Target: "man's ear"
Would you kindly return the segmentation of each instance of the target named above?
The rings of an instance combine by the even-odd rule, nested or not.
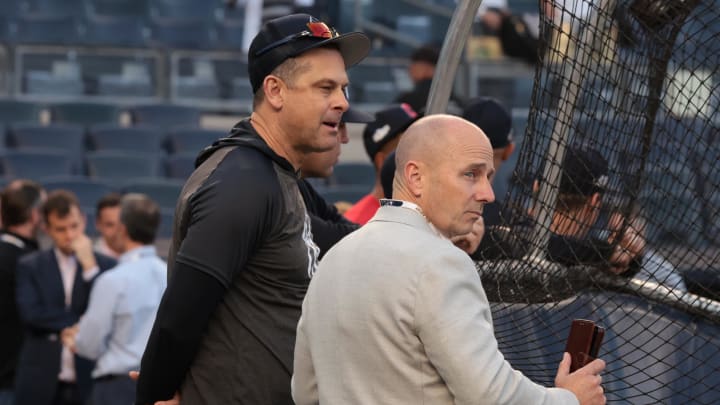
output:
[[[410,161],[406,163],[403,171],[408,189],[413,196],[417,197],[421,197],[423,191],[424,185],[424,177],[421,168],[421,164],[415,161]]]
[[[504,149],[502,155],[502,161],[504,161],[508,160],[514,151],[516,146],[515,146],[514,142],[510,142]]]
[[[263,83],[263,90],[265,98],[272,107],[276,109],[281,109],[284,103],[283,91],[286,86],[282,80],[276,76],[272,75],[265,76]]]

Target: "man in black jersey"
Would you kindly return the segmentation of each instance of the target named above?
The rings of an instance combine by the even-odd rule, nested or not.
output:
[[[298,179],[298,185],[311,221],[311,227],[314,241],[320,249],[319,258],[338,241],[351,232],[359,228],[358,225],[346,219],[333,204],[328,203],[314,188],[307,178],[326,178],[332,176],[334,165],[338,162],[342,145],[349,142],[346,123],[368,123],[374,121],[374,117],[357,110],[351,108],[343,114],[338,131],[338,143],[336,147],[329,151],[309,154],[303,162],[301,169],[302,179]]]
[[[297,185],[297,173],[308,153],[333,149],[338,141],[338,125],[348,104],[345,92],[348,82],[345,70],[365,57],[371,47],[368,38],[362,33],[341,34],[307,14],[296,14],[268,21],[253,40],[248,55],[248,71],[254,93],[253,112],[249,118],[237,124],[229,137],[220,140],[204,150],[197,159],[196,168],[183,189],[176,212],[173,240],[168,259],[168,284],[142,361],[137,393],[137,404],[146,404],[169,399],[178,391],[184,404],[291,404],[290,383],[296,327],[305,293],[316,264],[318,249],[312,240],[310,221]]]

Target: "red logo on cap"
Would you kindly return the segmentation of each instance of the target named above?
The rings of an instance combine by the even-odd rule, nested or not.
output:
[[[417,116],[417,114],[410,105],[406,103],[402,103],[400,106],[406,113],[406,114],[412,118],[416,118]]]

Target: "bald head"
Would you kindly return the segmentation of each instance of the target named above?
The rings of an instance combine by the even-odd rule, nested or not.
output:
[[[447,115],[432,115],[420,119],[410,126],[401,140],[396,151],[396,169],[393,187],[393,198],[413,202],[419,206],[428,220],[444,235],[450,237],[470,232],[475,221],[481,216],[484,204],[494,201],[494,196],[490,183],[490,178],[494,172],[493,161],[493,149],[487,137],[477,126],[459,117]]]

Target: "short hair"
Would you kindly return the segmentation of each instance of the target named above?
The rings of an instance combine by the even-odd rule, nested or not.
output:
[[[440,51],[437,46],[431,44],[427,44],[420,47],[413,51],[410,57],[411,62],[425,62],[436,66],[439,59]]]
[[[119,207],[121,202],[122,194],[115,192],[111,192],[101,197],[98,201],[96,205],[96,219],[100,218],[101,211],[106,208]]]
[[[33,209],[37,208],[42,201],[44,190],[40,184],[30,180],[19,180],[7,186],[0,194],[0,217],[4,226],[12,226],[21,225],[30,220]]]
[[[155,239],[157,231],[161,219],[159,205],[146,195],[138,193],[129,193],[122,197],[121,202],[120,221],[125,227],[131,240],[144,244],[152,244]]]
[[[63,218],[68,215],[73,207],[81,208],[76,195],[71,191],[62,189],[58,189],[49,193],[46,201],[42,208],[43,217],[46,223],[48,223],[48,219],[51,214],[54,213],[59,217]]]

